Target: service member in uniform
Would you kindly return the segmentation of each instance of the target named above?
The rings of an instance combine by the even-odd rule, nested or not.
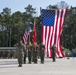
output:
[[[51,48],[52,50],[52,57],[54,63],[56,61],[55,56],[56,58],[56,48],[54,44]]]
[[[33,56],[32,59],[33,57],[33,62],[36,63],[37,63],[37,46],[35,46],[33,45],[32,47],[33,51],[32,49],[33,53],[32,52]]]
[[[17,51],[15,52],[17,52],[18,64],[19,64],[18,67],[22,67],[23,60],[24,56],[24,52],[25,48],[22,42],[23,41],[18,41],[20,42],[16,45],[17,47]]]
[[[28,60],[29,62],[27,63],[31,64],[32,54],[32,44],[30,42],[28,46],[27,45],[28,51]]]
[[[27,52],[27,47],[28,46],[24,45],[25,46],[24,53],[24,64],[26,64],[26,60]]]
[[[44,56],[45,46],[42,44],[40,44],[39,47],[40,55],[41,63],[44,63]]]

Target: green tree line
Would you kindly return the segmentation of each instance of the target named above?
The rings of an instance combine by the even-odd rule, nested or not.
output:
[[[27,25],[28,20],[30,19],[30,23],[31,21],[33,25],[34,22],[34,18],[36,18],[36,22],[37,38],[37,43],[40,43],[41,41],[41,23],[42,25],[41,13],[39,16],[35,16],[33,15],[37,13],[35,8],[31,7],[33,6],[29,4],[28,6],[24,8],[25,10],[25,12],[15,11],[17,12],[11,13],[11,9],[7,7],[4,8],[2,12],[0,12],[0,47],[5,47],[14,46],[15,42],[16,44],[21,38],[22,40],[23,35],[25,31],[25,29]],[[66,15],[65,21],[64,23],[63,30],[61,38],[61,43],[64,48],[70,48],[68,49],[76,48],[75,46],[76,44],[76,40],[75,42],[76,38],[76,24],[75,26],[76,22],[76,7],[70,7],[70,9],[67,5],[66,8],[68,8],[68,13]],[[47,9],[58,9],[59,7],[59,5],[47,5],[49,6],[45,8]],[[33,30],[33,26],[32,24],[31,27]],[[62,6],[61,8],[63,8]],[[65,5],[65,2],[64,3]]]

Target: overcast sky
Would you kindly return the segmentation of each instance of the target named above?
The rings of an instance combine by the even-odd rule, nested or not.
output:
[[[59,2],[64,1],[69,5],[75,7],[76,7],[76,0],[0,0],[0,14],[3,10],[3,8],[7,7],[11,9],[12,13],[18,11],[24,12],[26,10],[24,8],[28,6],[29,4],[32,5],[33,8],[36,8],[37,15],[41,14],[40,13],[40,8],[41,6],[44,10],[48,5],[52,4],[50,5],[54,5],[58,3]]]

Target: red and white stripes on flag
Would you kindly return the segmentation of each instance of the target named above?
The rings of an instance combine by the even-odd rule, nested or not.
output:
[[[47,10],[43,9],[42,12],[42,39],[43,43],[45,46],[45,53],[49,56],[47,57],[52,57],[52,52],[50,51],[53,51],[49,48],[54,44],[56,47],[56,56],[59,57],[64,57],[64,55],[62,50],[61,41],[60,43],[60,38],[62,31],[64,20],[67,9],[51,10]]]
[[[23,35],[23,40],[24,44],[27,44],[29,35],[30,35],[30,25],[28,25],[25,30],[24,37]]]

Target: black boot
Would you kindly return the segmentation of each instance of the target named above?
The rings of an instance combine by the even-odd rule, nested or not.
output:
[[[19,64],[18,67],[22,67],[22,64]]]

